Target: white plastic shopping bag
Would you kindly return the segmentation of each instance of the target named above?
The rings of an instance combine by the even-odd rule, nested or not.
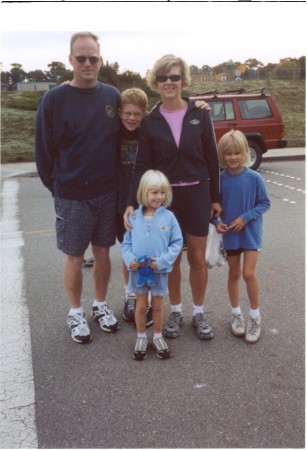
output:
[[[209,226],[209,231],[207,240],[206,253],[206,261],[208,268],[218,267],[224,265],[226,262],[226,257],[225,252],[223,248],[223,237],[221,233],[217,233],[216,229],[214,225],[210,223]]]

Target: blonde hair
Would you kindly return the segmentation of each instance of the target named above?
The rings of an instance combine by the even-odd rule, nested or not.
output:
[[[146,94],[142,89],[136,88],[131,88],[124,91],[123,91],[121,95],[120,106],[122,108],[127,104],[132,104],[139,107],[144,111],[142,112],[146,112],[148,107],[148,99]]]
[[[100,47],[99,40],[98,36],[90,32],[77,32],[73,34],[70,41],[70,52],[72,55],[73,49],[72,51],[73,45],[78,38],[89,38],[93,39],[98,46],[99,51],[100,53]]]
[[[225,169],[227,166],[224,161],[224,155],[227,150],[231,148],[235,148],[241,152],[243,156],[243,165],[247,167],[251,165],[249,148],[247,140],[245,136],[241,131],[237,130],[231,130],[224,134],[221,138],[218,143],[218,154],[219,164],[221,168]]]
[[[190,69],[186,62],[183,59],[172,54],[168,54],[159,59],[154,65],[154,67],[147,74],[146,78],[148,86],[155,91],[157,87],[157,83],[156,79],[157,75],[164,75],[168,73],[173,66],[177,66],[181,69],[182,83],[182,87],[185,87],[189,85],[191,81]]]
[[[137,200],[140,205],[149,206],[148,201],[148,193],[156,189],[163,188],[165,192],[165,199],[162,206],[167,207],[171,205],[172,199],[172,189],[168,180],[166,176],[161,172],[157,170],[147,170],[143,175],[140,181],[137,193]]]

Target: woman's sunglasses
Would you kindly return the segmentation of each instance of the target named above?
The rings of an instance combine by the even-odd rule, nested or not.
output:
[[[91,65],[97,64],[99,62],[100,58],[96,56],[90,56],[88,57],[81,55],[77,56],[74,56],[77,61],[82,64],[86,62],[87,58],[88,59]]]
[[[163,75],[157,75],[156,77],[156,81],[160,83],[164,83],[165,82],[169,79],[172,82],[179,82],[177,81],[181,80],[181,75],[169,75],[171,76]]]

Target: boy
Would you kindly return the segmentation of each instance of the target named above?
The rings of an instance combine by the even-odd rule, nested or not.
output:
[[[148,106],[148,101],[146,93],[142,90],[137,88],[133,88],[123,91],[121,95],[119,115],[121,119],[120,140],[120,164],[119,185],[119,193],[117,219],[117,240],[122,243],[125,231],[123,216],[126,206],[127,194],[129,190],[130,182],[138,147],[140,127],[142,121],[146,114]],[[125,264],[122,262],[122,268],[125,285],[125,303],[123,315],[124,320],[134,322],[135,302],[136,300],[134,292],[128,292],[127,286],[129,277],[128,271]],[[147,312],[146,323],[147,327],[153,324],[151,307],[149,307]],[[83,265],[88,267],[93,265],[93,258],[91,257],[84,261]]]

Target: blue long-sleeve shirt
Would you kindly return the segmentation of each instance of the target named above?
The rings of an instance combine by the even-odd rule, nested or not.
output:
[[[221,182],[222,210],[221,220],[228,225],[236,218],[241,217],[246,225],[240,232],[229,231],[223,234],[223,241],[225,250],[232,250],[240,248],[249,249],[260,249],[262,246],[262,228],[263,220],[262,216],[270,207],[270,199],[263,179],[260,174],[248,168],[244,168],[242,172],[238,174],[231,174],[226,170],[221,173]]]
[[[172,212],[163,207],[158,208],[150,222],[144,218],[142,210],[143,208],[141,205],[135,212],[135,218],[130,217],[130,221],[133,228],[125,233],[121,249],[123,260],[129,270],[131,262],[138,257],[144,255],[156,258],[156,262],[158,267],[157,273],[170,272],[174,263],[182,248],[183,240],[181,230],[177,220]]]

